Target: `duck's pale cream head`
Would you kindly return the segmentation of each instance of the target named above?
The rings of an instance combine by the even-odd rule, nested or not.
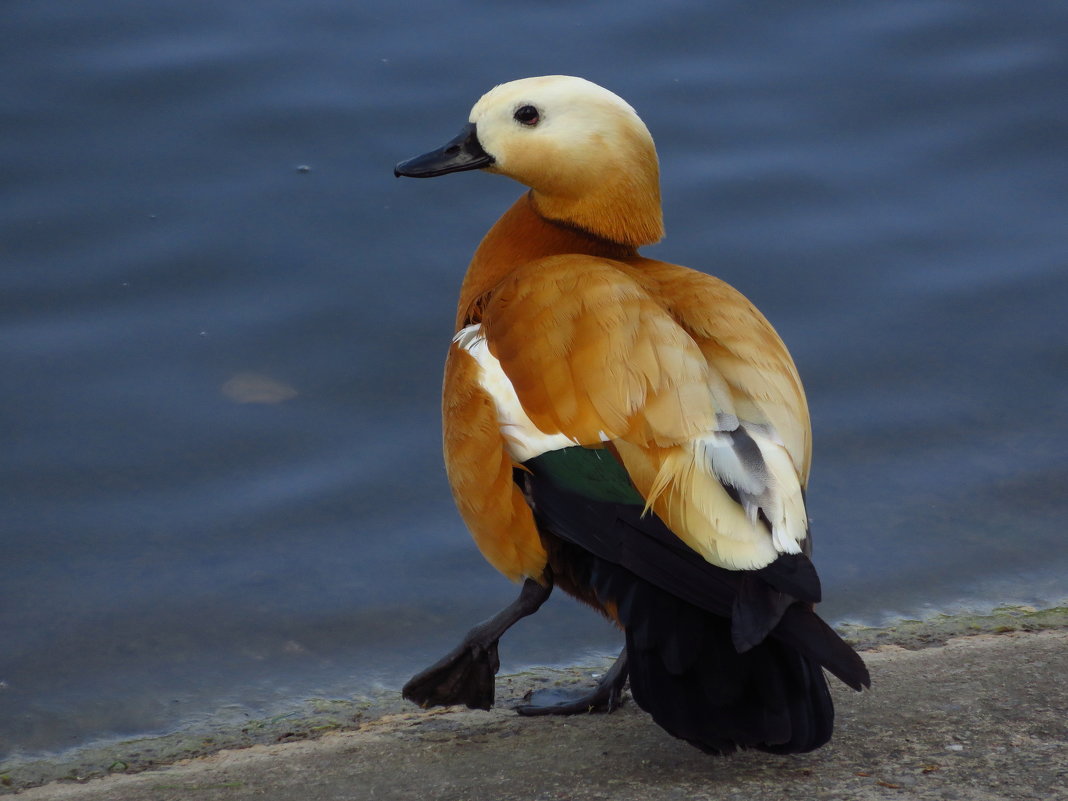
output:
[[[545,217],[623,244],[636,246],[657,241],[663,236],[657,156],[651,135],[632,107],[613,93],[584,79],[567,76],[548,76],[518,80],[495,87],[476,103],[461,134],[440,149],[398,164],[395,173],[419,178],[478,168],[504,174],[532,188],[537,209]]]

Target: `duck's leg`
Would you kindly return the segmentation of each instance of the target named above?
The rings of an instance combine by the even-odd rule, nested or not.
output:
[[[525,716],[581,714],[595,712],[611,713],[622,704],[622,695],[628,676],[627,654],[625,647],[610,670],[601,678],[592,692],[577,694],[563,690],[547,689],[534,692],[531,697],[531,703],[515,707],[518,713]]]
[[[537,611],[549,596],[553,585],[547,575],[545,586],[531,579],[526,580],[517,599],[492,618],[472,628],[458,646],[441,659],[409,680],[402,689],[402,696],[426,708],[432,706],[462,704],[472,708],[488,709],[493,705],[495,688],[494,677],[499,668],[498,639],[518,620]]]

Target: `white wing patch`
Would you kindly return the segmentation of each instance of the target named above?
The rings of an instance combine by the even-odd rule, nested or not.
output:
[[[547,434],[536,427],[524,410],[511,382],[498,361],[489,350],[488,344],[479,324],[472,324],[460,330],[453,338],[453,342],[472,356],[479,365],[479,384],[493,399],[501,432],[506,440],[509,454],[514,461],[521,463],[544,453],[575,445],[576,441],[560,433]]]

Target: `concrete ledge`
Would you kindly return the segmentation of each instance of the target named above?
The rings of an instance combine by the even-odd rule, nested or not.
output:
[[[541,671],[499,680],[499,707],[489,712],[452,708],[427,712],[401,707],[349,730],[332,731],[316,739],[228,750],[131,775],[112,775],[82,783],[58,782],[17,792],[19,801],[105,799],[109,801],[246,799],[552,799],[556,801],[678,799],[960,799],[966,801],[1068,798],[1068,630],[1055,628],[1036,632],[1015,631],[951,638],[942,645],[915,650],[889,643],[865,654],[873,675],[873,691],[857,694],[832,681],[839,715],[832,744],[810,755],[780,757],[750,752],[724,758],[709,757],[664,733],[631,702],[611,716],[522,719],[506,707],[531,688],[549,682],[589,681],[587,670]]]

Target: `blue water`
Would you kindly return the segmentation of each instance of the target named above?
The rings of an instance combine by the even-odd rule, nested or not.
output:
[[[234,705],[251,713],[317,695],[345,696],[400,684],[515,592],[479,558],[452,506],[439,457],[439,378],[463,268],[480,236],[521,190],[500,177],[468,173],[432,181],[394,181],[392,164],[450,139],[479,95],[495,83],[537,73],[579,74],[610,87],[637,107],[659,143],[668,239],[646,253],[713,272],[744,290],[774,322],[794,352],[810,396],[816,443],[810,498],[829,620],[1064,600],[1068,567],[1068,325],[1068,4],[983,2],[731,3],[280,3],[11,0],[0,28],[0,534],[0,753],[62,749],[103,737],[163,731]],[[617,649],[618,635],[588,612],[561,598],[518,628],[501,647],[506,669]]]

